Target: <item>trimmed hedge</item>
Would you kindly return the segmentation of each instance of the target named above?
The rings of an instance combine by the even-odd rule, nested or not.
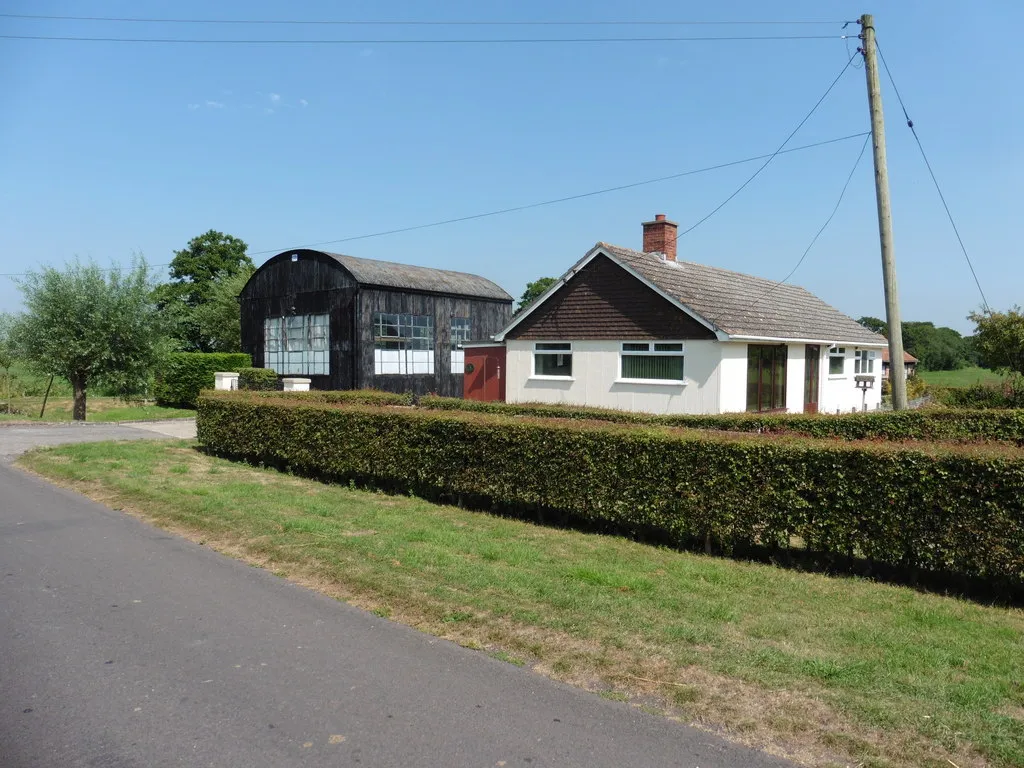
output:
[[[239,370],[238,388],[241,390],[258,391],[276,391],[279,385],[278,376],[274,370],[263,368],[246,367]]]
[[[1013,448],[931,446],[927,449],[703,433],[475,414],[335,405],[232,393],[200,398],[197,436],[203,448],[219,454],[286,467],[302,473],[360,483],[519,514],[551,510],[590,526],[690,546],[699,541],[710,551],[738,554],[755,550],[787,551],[795,540],[834,563],[856,562],[928,574],[950,574],[1021,592],[1024,587],[1024,454]]]
[[[213,389],[215,382],[214,372],[237,371],[241,368],[251,366],[251,359],[248,354],[238,353],[208,353],[181,352],[170,354],[155,382],[154,393],[157,403],[162,406],[194,409],[199,392],[204,389]]]
[[[388,406],[416,406],[424,410],[481,413],[499,415],[582,421],[603,421],[617,424],[765,434],[785,434],[830,439],[896,441],[943,441],[966,443],[994,441],[1024,444],[1024,410],[925,409],[899,412],[885,411],[838,415],[774,414],[662,415],[588,407],[551,404],[512,404],[476,401],[428,395],[416,398],[409,394],[398,394],[374,390],[290,392],[286,396],[302,402]]]

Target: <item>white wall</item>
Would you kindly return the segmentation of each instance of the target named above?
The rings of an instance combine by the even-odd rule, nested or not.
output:
[[[685,385],[665,384],[643,384],[619,382],[621,342],[615,341],[572,341],[573,371],[572,380],[532,377],[534,342],[508,340],[507,345],[507,403],[536,402],[581,405],[657,413],[677,413],[696,414],[742,412],[746,410],[747,342],[689,341],[685,343]],[[862,392],[854,386],[855,347],[847,346],[843,375],[830,376],[828,346],[822,343],[819,373],[819,413],[860,411]],[[786,406],[789,413],[802,413],[804,405],[805,343],[788,344]],[[876,357],[874,367],[875,385],[867,391],[866,401],[868,410],[878,409],[881,399],[881,357]]]
[[[721,351],[720,382],[720,413],[741,412],[746,411],[747,391],[747,343],[720,343]]]
[[[827,346],[822,346],[821,378],[821,395],[819,403],[819,412],[828,413],[861,411],[863,396],[868,411],[878,409],[881,402],[881,366],[880,351],[876,349],[873,374],[875,380],[872,388],[867,390],[865,397],[855,384],[855,353],[860,348],[846,345],[843,369],[842,374],[829,374],[830,358]]]
[[[507,361],[506,400],[511,403],[522,402],[560,403],[656,413],[717,413],[719,408],[719,359],[722,345],[714,341],[685,341],[684,364],[685,384],[644,384],[619,381],[621,341],[573,341],[572,380],[532,377],[534,342],[509,340],[507,344]]]

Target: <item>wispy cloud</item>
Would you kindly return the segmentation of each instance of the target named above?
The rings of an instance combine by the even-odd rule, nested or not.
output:
[[[264,107],[263,112],[268,115],[273,114],[275,110],[269,107]]]
[[[307,107],[309,103],[306,99],[299,99],[298,102],[299,106],[303,107]]]
[[[208,100],[204,103],[207,107],[215,109],[223,109],[226,105],[222,102]]]
[[[270,93],[269,98],[272,104],[276,104],[280,103],[281,99],[280,94],[274,93]]]
[[[187,108],[191,111],[197,110],[199,109],[201,105],[197,103],[189,103]]]

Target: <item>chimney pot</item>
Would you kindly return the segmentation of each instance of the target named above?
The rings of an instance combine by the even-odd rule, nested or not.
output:
[[[654,221],[643,222],[643,251],[647,253],[654,252],[664,254],[665,260],[676,261],[677,249],[677,237],[678,223],[666,220],[666,214],[656,214]]]

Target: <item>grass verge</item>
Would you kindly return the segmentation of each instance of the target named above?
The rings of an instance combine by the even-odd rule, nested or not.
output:
[[[943,387],[967,387],[977,384],[1000,384],[1005,378],[993,371],[979,367],[966,367],[960,369],[948,371],[919,371],[918,373],[928,385]]]
[[[195,410],[170,408],[154,405],[134,405],[115,397],[104,397],[90,396],[87,400],[87,421],[98,422],[110,422],[140,420],[151,420],[195,417]],[[39,421],[50,422],[71,421],[73,412],[73,399],[69,397],[54,397],[48,399],[43,419],[38,418],[42,403],[42,396],[15,398],[11,405],[21,413],[8,414],[0,410],[0,421]]]
[[[106,503],[369,610],[594,691],[679,718],[811,765],[914,766],[1024,766],[1024,612],[983,606],[854,579],[829,578],[649,547],[622,539],[551,529],[407,498],[368,493],[236,464],[198,453],[190,442],[150,443],[82,444],[37,451],[22,457],[21,465]]]

